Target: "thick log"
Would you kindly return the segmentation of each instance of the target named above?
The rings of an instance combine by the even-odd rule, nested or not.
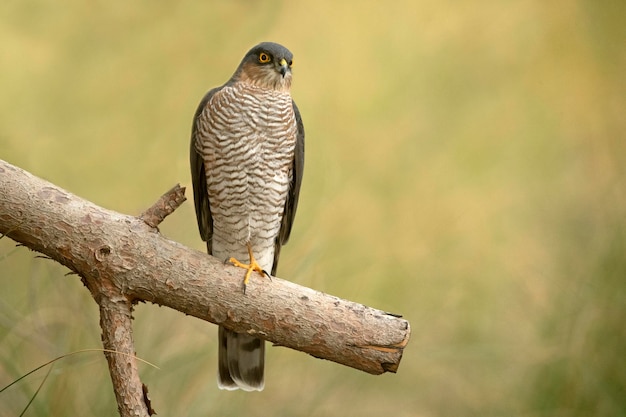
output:
[[[409,323],[398,316],[345,300],[280,279],[253,275],[244,295],[242,288],[243,270],[227,264],[204,253],[188,248],[161,235],[155,227],[167,213],[149,209],[140,217],[129,216],[105,209],[74,195],[19,168],[0,160],[0,233],[59,262],[80,275],[101,308],[116,294],[130,303],[146,301],[162,305],[239,332],[247,332],[276,344],[298,350],[373,374],[396,371],[410,335]],[[178,195],[165,195],[157,204],[169,206],[171,213],[182,201],[179,188],[169,191]]]

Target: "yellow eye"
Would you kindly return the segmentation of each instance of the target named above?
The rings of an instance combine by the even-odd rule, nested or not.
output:
[[[267,53],[261,52],[259,56],[259,62],[262,63],[266,63],[270,62],[271,58],[270,57]]]

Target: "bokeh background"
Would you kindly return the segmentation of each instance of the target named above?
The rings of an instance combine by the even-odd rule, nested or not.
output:
[[[190,187],[188,144],[192,116],[203,93],[228,79],[245,52],[257,42],[271,40],[285,44],[295,54],[293,94],[303,114],[307,134],[305,178],[295,228],[282,256],[278,275],[331,294],[404,315],[412,324],[412,336],[397,375],[372,376],[283,348],[269,348],[264,393],[223,392],[216,389],[216,326],[146,303],[136,307],[134,325],[137,355],[161,367],[139,366],[159,416],[626,416],[626,165],[625,5],[624,1],[474,1],[314,2],[246,1],[110,2],[11,0],[0,3],[0,157],[104,207],[136,216],[176,182]],[[67,270],[6,239],[0,240],[0,388],[54,357],[81,349],[101,347],[97,307],[76,276],[65,276]],[[103,416],[117,413],[104,355],[90,351],[57,361],[26,416]],[[162,223],[161,233],[192,248],[203,249],[190,201]],[[46,367],[0,393],[0,416],[18,416],[41,383]]]

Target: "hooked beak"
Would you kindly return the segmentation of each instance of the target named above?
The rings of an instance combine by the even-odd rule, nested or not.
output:
[[[288,71],[291,71],[287,62],[284,58],[282,59],[281,59],[279,63],[280,67],[279,66],[279,71],[283,77],[283,79],[286,75]]]

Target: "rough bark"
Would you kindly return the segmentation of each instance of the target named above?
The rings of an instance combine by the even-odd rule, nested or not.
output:
[[[242,270],[198,251],[188,248],[161,235],[155,227],[184,201],[184,189],[174,188],[139,217],[125,215],[99,207],[0,159],[0,233],[61,263],[79,275],[100,307],[104,347],[121,353],[106,353],[121,416],[148,415],[148,409],[142,395],[143,390],[134,359],[130,310],[132,303],[146,301],[165,306],[236,331],[249,333],[279,345],[303,351],[315,357],[329,360],[373,374],[396,371],[410,335],[409,322],[397,316],[329,295],[277,278],[268,279],[254,274],[244,295],[242,291]]]

